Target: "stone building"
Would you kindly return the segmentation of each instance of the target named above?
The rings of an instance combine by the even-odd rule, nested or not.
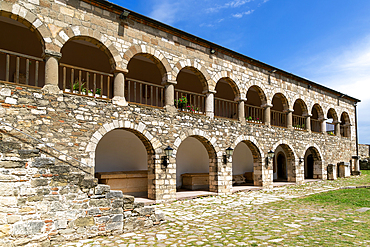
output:
[[[158,202],[176,200],[177,189],[202,189],[225,194],[232,193],[234,185],[241,181],[268,188],[278,181],[301,183],[306,179],[327,179],[327,165],[342,162],[358,163],[352,159],[356,154],[356,105],[359,100],[316,83],[276,68],[103,0],[0,0],[0,101],[0,118],[2,126],[2,161],[0,168],[2,190],[0,194],[0,233],[8,238],[38,234],[49,236],[66,236],[65,229],[72,229],[69,234],[83,233],[87,229],[93,234],[106,234],[112,230],[122,230],[125,220],[114,221],[113,215],[122,215],[122,194],[111,192],[105,187],[97,186],[93,177],[130,195],[146,196]],[[101,220],[103,206],[109,208],[111,222]],[[88,208],[92,215],[88,219],[80,213]],[[172,155],[166,156],[165,147],[173,149]],[[74,214],[65,214],[73,208],[77,210]],[[65,169],[60,177],[58,167]],[[90,201],[104,199],[104,203]],[[40,151],[41,158],[33,157]],[[56,159],[45,163],[43,159]],[[234,150],[229,156],[226,150]]]

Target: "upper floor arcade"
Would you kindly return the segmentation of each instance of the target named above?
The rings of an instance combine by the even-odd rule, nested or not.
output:
[[[243,123],[271,126],[279,128],[345,137],[353,139],[355,119],[354,106],[358,100],[315,83],[275,68],[180,31],[134,13],[121,20],[117,14],[118,6],[109,11],[102,6],[88,4],[83,1],[75,1],[70,4],[53,3],[49,6],[41,6],[37,9],[28,8],[21,2],[1,4],[0,28],[7,38],[0,40],[0,80],[7,82],[42,88],[87,97],[94,97],[109,100],[118,105],[137,104],[187,112],[191,114],[200,114],[215,118],[225,118]],[[62,17],[58,22],[53,20],[51,13],[57,9]],[[41,9],[47,9],[49,14]]]

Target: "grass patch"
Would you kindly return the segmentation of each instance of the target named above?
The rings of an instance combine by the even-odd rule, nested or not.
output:
[[[345,207],[370,207],[370,189],[366,188],[362,188],[360,189],[346,189],[333,191],[312,195],[302,199],[303,201],[323,204],[327,205],[328,204]]]

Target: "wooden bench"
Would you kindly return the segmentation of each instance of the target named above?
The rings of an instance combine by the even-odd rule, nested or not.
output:
[[[183,189],[192,190],[209,190],[209,174],[207,173],[183,173],[185,174],[181,174],[182,180],[182,187]]]
[[[102,183],[110,186],[112,190],[121,190],[125,194],[136,196],[147,196],[148,188],[148,170],[142,170],[140,171],[127,171],[105,172],[99,172],[95,174],[95,177],[99,179],[99,183]]]

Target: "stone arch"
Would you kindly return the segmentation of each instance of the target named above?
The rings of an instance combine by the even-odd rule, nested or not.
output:
[[[283,110],[288,110],[290,106],[288,99],[283,93],[279,92],[278,92],[276,93],[275,93],[271,99],[270,104],[273,105],[273,100],[275,97],[276,96],[280,98],[282,102],[283,106]]]
[[[142,55],[148,58],[154,62],[157,66],[159,70],[160,70],[163,77],[163,81],[172,80],[172,81],[176,79],[176,77],[172,78],[171,75],[172,68],[165,56],[162,53],[162,52],[150,46],[146,45],[133,45],[124,53],[123,58],[123,68],[126,69],[131,59],[136,55]]]
[[[313,109],[316,109],[318,113],[318,119],[321,119],[325,118],[324,112],[323,109],[319,103],[315,103],[315,105],[314,103],[311,109],[311,115],[313,111]]]
[[[77,26],[73,26],[71,27],[66,27],[60,30],[57,37],[60,42],[60,46],[58,52],[60,52],[65,43],[71,40],[83,40],[91,43],[95,45],[109,57],[109,61],[113,72],[118,69],[123,69],[123,61],[120,54],[112,42],[103,34],[99,32],[95,31],[91,33],[88,28]]]
[[[341,113],[340,122],[340,133],[342,137],[350,137],[351,135],[351,121],[349,115],[346,111],[344,111]]]
[[[322,158],[323,157],[320,149],[315,143],[311,144],[306,145],[304,153],[302,157],[303,157],[304,161],[304,177],[306,178],[319,179],[323,179],[325,176],[325,170],[324,165],[323,167],[324,162]],[[310,154],[312,157],[312,164],[307,164],[311,161],[308,160]],[[312,166],[313,167],[308,167],[308,166]],[[308,170],[313,169],[310,171]]]
[[[276,159],[277,153],[276,151],[278,147],[281,147],[285,154],[286,163],[287,171],[286,173],[287,177],[287,181],[292,182],[301,183],[303,180],[303,169],[302,165],[298,165],[298,159],[296,153],[291,145],[288,144],[290,143],[284,140],[280,140],[272,146],[272,149],[275,153],[274,161],[276,164]]]
[[[92,135],[88,144],[85,151],[90,158],[86,159],[86,163],[89,167],[93,168],[95,165],[95,152],[97,145],[104,135],[110,131],[117,129],[124,129],[133,133],[142,141],[146,148],[149,155],[154,155],[161,154],[163,151],[162,145],[160,141],[150,133],[150,131],[146,129],[146,124],[141,122],[137,124],[131,121],[121,121],[115,120],[110,123],[106,123],[96,131]]]
[[[213,81],[217,83],[216,84],[215,88],[220,80],[223,79],[228,82],[228,83],[231,87],[234,93],[236,99],[237,98],[242,98],[241,85],[239,81],[234,75],[234,74],[228,71],[223,71],[215,74],[212,78]]]
[[[205,67],[200,64],[200,63],[193,59],[187,59],[185,60],[181,60],[177,62],[172,71],[172,78],[177,78],[178,75],[182,69],[186,68],[194,72],[201,82],[203,87],[204,92],[205,91],[214,91],[216,86],[216,84],[211,78],[211,77],[205,68]]]
[[[301,98],[297,98],[295,101],[291,101],[294,102],[293,107],[294,107],[296,103],[298,103],[300,108],[302,112],[302,116],[304,116],[308,114],[309,112],[308,113],[308,108],[306,104]]]
[[[256,85],[251,85],[248,89],[246,95],[248,95],[248,91],[252,88],[256,90],[261,101],[261,105],[263,105],[267,103],[268,102],[267,99],[266,94],[265,94],[263,89],[260,86]],[[247,99],[248,101],[248,96]]]
[[[208,175],[208,185],[209,191],[213,192],[217,192],[224,191],[223,186],[218,184],[219,177],[222,173],[219,170],[223,168],[219,166],[220,161],[221,163],[220,157],[222,157],[222,151],[217,147],[215,147],[216,139],[209,136],[203,131],[198,129],[191,129],[185,131],[181,133],[174,143],[173,148],[174,149],[173,153],[177,158],[178,151],[181,144],[189,137],[194,138],[202,144],[206,150],[208,155],[208,160],[209,164],[208,169],[209,174]],[[176,170],[180,169],[176,165]],[[230,187],[231,185],[231,178],[230,180]]]
[[[261,150],[259,145],[255,138],[252,136],[247,136],[241,135],[243,136],[239,136],[232,144],[231,146],[234,150],[239,143],[245,143],[251,152],[253,157],[253,184],[256,186],[262,186],[266,183],[268,183],[268,181],[264,181],[263,172],[263,162],[264,154]]]
[[[52,42],[51,41],[50,36],[51,38],[51,33],[47,25],[28,10],[21,6],[17,4],[13,4],[13,10],[12,12],[8,12],[4,10],[0,10],[0,16],[1,16],[12,19],[19,22],[27,27],[30,31],[35,33],[37,37],[41,44],[43,52],[44,50],[48,48],[48,43]],[[45,42],[49,42],[47,43],[45,45]]]
[[[333,117],[333,121],[335,122],[339,121],[337,113],[335,109],[333,108],[329,108],[327,112],[327,117],[328,119],[330,115],[331,116]]]

